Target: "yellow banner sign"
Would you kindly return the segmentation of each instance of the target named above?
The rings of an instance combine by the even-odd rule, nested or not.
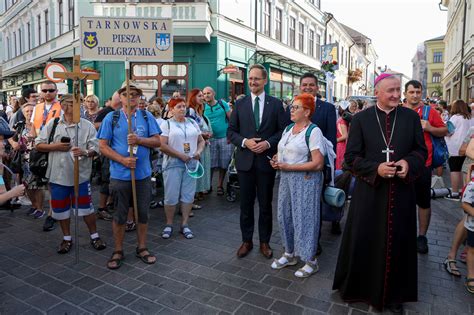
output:
[[[81,58],[89,60],[119,60],[140,61],[173,62],[173,44],[172,23],[172,19],[152,19],[130,18],[85,17],[81,17]]]

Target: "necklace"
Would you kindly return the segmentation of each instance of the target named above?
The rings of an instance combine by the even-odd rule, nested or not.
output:
[[[394,128],[395,127],[398,114],[398,107],[396,108],[394,121],[392,127],[390,138],[387,143],[387,140],[383,131],[380,121],[377,111],[377,106],[374,106],[374,108],[379,128],[382,135],[382,137],[386,146],[386,149],[381,152],[386,154],[386,162],[390,162],[390,154],[394,154],[394,150],[390,150],[390,145],[393,138]]]

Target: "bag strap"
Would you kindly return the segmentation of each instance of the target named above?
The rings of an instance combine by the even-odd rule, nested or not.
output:
[[[116,110],[115,110],[113,114],[112,123],[112,133],[115,127],[118,123],[120,116],[120,109]]]
[[[54,119],[52,129],[50,134],[48,138],[48,144],[50,144],[53,140],[57,126],[59,121],[59,117],[58,117]]]
[[[229,120],[227,116],[226,110],[224,104],[223,104],[221,99],[220,99],[216,102],[219,104],[223,111],[224,112],[225,120],[228,124]]]
[[[293,123],[290,123],[285,129],[285,133],[286,133],[295,125],[294,121]]]
[[[424,105],[423,108],[422,115],[422,119],[425,120],[429,120],[429,115],[431,107],[429,106]]]

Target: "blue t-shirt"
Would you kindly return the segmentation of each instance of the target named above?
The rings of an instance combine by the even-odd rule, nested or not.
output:
[[[213,106],[208,105],[210,104],[205,104],[204,114],[208,119],[211,125],[213,134],[213,138],[218,139],[225,138],[227,133],[228,123],[226,118],[226,114],[230,109],[229,105],[224,101],[220,100]],[[219,102],[224,106],[225,112],[219,103]]]
[[[129,157],[127,140],[128,130],[128,122],[126,116],[121,109],[119,118],[112,131],[112,125],[114,112],[110,112],[103,120],[97,135],[98,139],[108,140],[111,148],[119,154],[125,157]],[[140,137],[150,137],[157,134],[161,134],[161,131],[152,114],[146,111],[137,111],[132,117],[132,130]],[[136,154],[137,160],[135,172],[135,176],[136,180],[140,180],[150,176],[152,172],[150,160],[150,148],[143,146],[139,146]],[[130,169],[115,161],[110,160],[110,170],[111,178],[121,180],[131,180]],[[148,122],[143,118],[145,113],[148,117]]]

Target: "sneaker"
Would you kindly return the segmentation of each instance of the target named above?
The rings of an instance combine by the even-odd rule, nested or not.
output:
[[[19,203],[24,206],[31,206],[32,204],[30,200],[27,196],[20,196],[18,199]]]
[[[460,196],[461,197],[460,195],[447,195],[449,196],[445,196],[444,199],[454,201],[459,201],[461,200]]]
[[[57,221],[50,216],[47,216],[44,223],[43,227],[43,231],[51,231],[55,229],[55,222]]]
[[[39,219],[43,217],[45,213],[45,211],[44,210],[40,210],[36,209],[33,213],[33,217],[36,219]]]
[[[31,216],[29,215],[33,215],[33,214],[37,209],[32,207],[27,211],[26,215]]]
[[[417,239],[417,249],[418,253],[423,254],[424,254],[428,253],[429,249],[428,247],[427,240],[426,236],[422,235],[419,235]]]
[[[156,201],[152,200],[150,203],[150,208],[153,209],[157,208],[158,207],[158,203]]]
[[[100,219],[107,221],[111,221],[113,217],[112,216],[110,213],[109,214],[105,208],[99,208],[97,212],[97,216],[99,220]]]

